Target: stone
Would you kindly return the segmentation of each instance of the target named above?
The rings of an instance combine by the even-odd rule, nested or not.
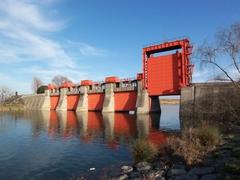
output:
[[[221,148],[221,150],[232,150],[233,146],[232,144],[225,144],[227,145],[223,145]]]
[[[151,168],[151,164],[147,162],[140,162],[136,164],[136,169],[140,172],[146,172],[150,170]]]
[[[199,177],[197,175],[188,173],[186,177],[186,180],[199,180]]]
[[[116,179],[120,180],[124,180],[128,179],[128,175],[124,174],[122,175],[121,175]]]
[[[140,173],[141,172],[138,172],[134,171],[136,172],[131,172],[129,176],[130,179],[138,179],[139,178],[140,179],[142,177]]]
[[[127,166],[125,165],[121,167],[122,173],[124,174],[129,173],[133,171],[133,167],[131,166]]]
[[[173,176],[168,179],[175,180],[199,180],[199,177],[197,175],[191,174],[192,175],[186,174],[182,174],[184,175],[174,176]]]
[[[186,166],[183,164],[175,164],[171,167],[174,169],[186,169]]]
[[[215,174],[208,174],[203,176],[202,176],[200,180],[217,180],[218,178],[219,177]]]
[[[232,152],[235,157],[240,158],[240,147],[236,147],[232,149]]]
[[[196,167],[198,168],[194,168],[189,171],[189,174],[195,174],[200,176],[212,173],[216,170],[212,167]]]
[[[240,147],[236,147],[231,150],[234,152],[240,152]]]
[[[158,170],[163,169],[164,169],[166,165],[165,164],[164,162],[160,161],[156,162],[154,162],[153,165],[154,168]]]
[[[168,177],[175,176],[183,175],[187,173],[185,169],[170,169],[167,174]]]
[[[165,175],[165,171],[163,170],[150,170],[150,171],[147,175],[148,178],[152,178],[153,179],[163,177]]]

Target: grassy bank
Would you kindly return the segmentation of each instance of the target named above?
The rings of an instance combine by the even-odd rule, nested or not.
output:
[[[208,126],[210,127],[191,128],[182,132],[181,136],[170,136],[167,141],[164,147],[159,148],[155,146],[146,140],[136,140],[132,145],[132,151],[135,162],[147,161],[150,162],[154,160],[159,154],[167,154],[173,157],[178,157],[184,160],[186,164],[190,165],[195,165],[201,163],[208,154],[214,151],[219,144],[221,144],[221,135],[218,128],[212,127]]]
[[[22,105],[6,105],[0,104],[0,112],[11,111],[23,111],[24,110],[24,106]]]

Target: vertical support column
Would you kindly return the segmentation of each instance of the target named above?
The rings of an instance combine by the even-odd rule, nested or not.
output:
[[[45,90],[45,93],[43,103],[41,107],[41,110],[50,110],[51,107],[50,102],[50,90],[46,89],[48,90]]]
[[[119,82],[119,78],[114,76],[110,77],[106,77],[105,82],[106,83],[105,86],[105,96],[103,106],[102,112],[104,113],[115,112],[115,107],[114,92],[114,88],[116,88],[116,83]]]
[[[68,89],[66,88],[61,88],[60,91],[60,97],[56,110],[59,111],[67,111],[67,93]]]
[[[88,87],[90,86],[81,86],[80,89],[80,96],[76,111],[79,112],[83,112],[88,111]]]
[[[149,100],[149,96],[147,90],[143,88],[143,82],[142,82],[143,80],[141,76],[140,78],[141,74],[140,75],[139,73],[137,78],[138,80],[137,89],[138,87],[137,92],[138,90],[137,94],[137,98],[136,107],[137,114],[142,114],[149,113],[150,110],[149,103],[150,105]]]
[[[114,91],[115,83],[108,83],[106,84],[105,85],[105,94],[103,106],[102,112],[105,113],[114,112],[115,110],[114,94]]]

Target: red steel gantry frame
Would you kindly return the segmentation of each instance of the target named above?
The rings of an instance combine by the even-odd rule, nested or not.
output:
[[[143,87],[148,90],[149,96],[170,95],[180,95],[180,88],[190,85],[192,76],[192,68],[193,66],[190,61],[190,56],[192,52],[192,47],[188,39],[181,39],[183,40],[178,40],[170,42],[164,42],[164,43],[143,48]],[[170,54],[164,55],[168,52],[171,51]],[[173,53],[173,49],[175,52]],[[157,57],[154,56],[157,55]]]

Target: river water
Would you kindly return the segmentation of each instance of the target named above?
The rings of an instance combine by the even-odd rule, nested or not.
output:
[[[81,113],[76,113],[71,111],[67,112],[30,111],[10,113],[11,112],[0,113],[0,180],[15,179],[72,179],[86,175],[91,175],[91,177],[102,176],[110,167],[133,163],[130,146],[132,141],[139,138],[145,138],[151,142],[159,145],[164,144],[169,133],[180,130],[179,115],[179,105],[162,105],[162,113],[149,115],[130,115],[126,113],[117,113],[103,114],[95,112]],[[90,168],[95,168],[91,172]]]

